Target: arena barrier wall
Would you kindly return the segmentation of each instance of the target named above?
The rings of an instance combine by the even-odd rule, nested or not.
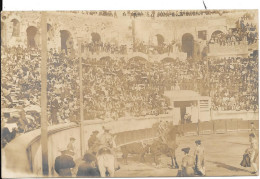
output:
[[[3,155],[2,164],[3,169],[2,171],[4,177],[28,177],[29,172],[33,175],[29,177],[41,176],[42,171],[41,148],[40,137],[41,131],[38,129],[18,136],[3,149],[2,150]],[[135,118],[123,118],[116,121],[110,120],[105,121],[101,120],[84,121],[84,149],[88,150],[87,142],[91,134],[95,130],[101,131],[104,124],[112,126],[112,133],[117,133],[116,144],[119,146],[134,142],[150,139],[156,137],[156,131],[152,128],[154,124],[160,121],[173,121],[173,115],[161,115],[159,116],[150,116]],[[250,131],[250,124],[253,120],[255,128],[259,129],[258,113],[250,112],[238,112],[239,115],[233,112],[222,112],[217,111],[213,116],[212,114],[213,120],[205,121],[198,123],[187,124],[178,126],[178,129],[181,133],[181,135],[196,135],[201,134],[222,133],[236,131]],[[80,132],[79,125],[73,123],[61,124],[54,126],[48,126],[48,132],[49,174],[52,176],[58,176],[54,170],[54,163],[55,159],[60,153],[60,149],[66,148],[70,137],[76,138],[75,145],[75,159],[81,158],[80,139]],[[15,172],[15,175],[14,175],[10,172]]]
[[[199,123],[199,134],[203,135],[204,134],[210,134],[214,133],[214,126],[212,121],[207,121]]]
[[[27,177],[31,173],[30,177],[41,176],[42,172],[42,163],[41,148],[40,137],[41,131],[38,129],[18,136],[3,149],[3,177]],[[109,120],[105,121],[101,120],[84,121],[84,150],[88,149],[87,141],[94,130],[103,131],[102,127],[105,125],[110,125],[112,129],[111,133],[119,133],[121,137],[116,138],[117,145],[121,145],[133,142],[152,138],[156,135],[154,130],[152,128],[153,125],[161,120],[172,120],[172,115],[161,115],[159,116],[150,116],[135,118],[124,118],[117,121]],[[80,136],[80,126],[74,123],[69,123],[67,124],[61,124],[48,127],[48,152],[49,174],[54,177],[58,175],[54,170],[55,158],[60,155],[60,150],[66,148],[69,142],[70,137],[74,137],[76,139],[75,144],[75,154],[74,159],[81,159]],[[16,172],[15,176],[10,172]]]
[[[184,134],[187,135],[197,135],[198,131],[198,124],[196,123],[187,123],[189,124],[184,124],[183,126]]]

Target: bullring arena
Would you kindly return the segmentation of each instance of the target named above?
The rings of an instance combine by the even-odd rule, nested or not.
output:
[[[253,134],[258,141],[259,118],[258,104],[258,11],[237,10],[233,11],[100,11],[44,12],[2,12],[1,17],[1,60],[2,64],[1,87],[1,124],[2,178],[21,177],[57,177],[62,176],[57,170],[57,158],[65,151],[72,151],[71,157],[76,165],[68,168],[72,177],[76,177],[84,154],[93,152],[89,142],[95,133],[101,142],[107,129],[113,138],[113,144],[110,150],[121,168],[115,170],[114,177],[128,177],[179,176],[183,167],[184,150],[189,148],[191,156],[195,155],[197,140],[203,147],[205,172],[204,176],[241,176],[258,175],[258,171],[251,167],[244,167],[240,165],[246,149],[250,147],[252,141],[249,135]],[[165,153],[159,148],[159,155],[155,154],[156,141],[168,149]],[[171,159],[174,155],[180,168],[174,168]],[[127,164],[124,157],[124,150],[128,150]],[[95,155],[98,159],[101,150],[97,150]],[[142,153],[144,154],[144,161],[139,160]],[[175,153],[169,156],[168,150]],[[254,162],[258,164],[258,156]]]

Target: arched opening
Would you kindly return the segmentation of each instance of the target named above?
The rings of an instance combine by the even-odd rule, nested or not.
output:
[[[13,23],[13,27],[12,36],[14,37],[18,37],[20,33],[20,22],[16,19],[12,19],[11,22]]]
[[[164,37],[160,34],[158,34],[156,35],[157,39],[157,45],[159,46],[163,46],[164,42]]]
[[[70,55],[72,53],[73,47],[73,39],[70,32],[66,30],[62,30],[60,31],[61,41],[61,48],[62,52],[64,49],[65,53],[65,54]]]
[[[27,33],[27,44],[28,48],[37,48],[37,47],[39,44],[39,32],[37,28],[33,26],[29,26],[31,27],[28,27],[26,31]]]
[[[6,19],[6,16],[1,16],[3,21],[4,20]]]
[[[177,60],[173,58],[169,57],[167,57],[161,60],[161,61],[163,64],[168,63],[175,63]]]
[[[211,40],[213,38],[215,38],[219,35],[223,33],[222,31],[218,30],[217,30],[213,32],[211,36]]]
[[[112,58],[109,56],[106,56],[102,57],[99,59],[101,63],[101,64],[105,65],[109,65],[110,62]]]
[[[190,58],[188,57],[193,57],[194,47],[194,39],[192,34],[188,33],[187,33],[183,35],[182,38],[182,51],[187,53],[187,57]]]
[[[54,36],[54,30],[52,26],[50,25],[52,24],[47,23],[47,38],[49,42]]]
[[[106,61],[111,60],[111,57],[109,56],[103,56],[105,57],[101,57],[100,60],[101,61]]]
[[[92,39],[93,44],[94,43],[98,43],[101,42],[101,35],[100,37],[99,33],[93,33],[95,32],[91,33]]]
[[[144,58],[139,56],[133,56],[135,57],[130,58],[128,62],[131,64],[136,64],[134,65],[139,64],[144,65],[149,62],[147,61],[148,60]]]

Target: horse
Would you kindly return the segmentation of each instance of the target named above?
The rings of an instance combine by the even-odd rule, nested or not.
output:
[[[155,164],[157,165],[159,164],[158,157],[163,154],[164,154],[169,157],[171,157],[171,167],[172,169],[177,168],[179,168],[179,166],[176,159],[175,152],[175,151],[178,146],[176,142],[176,135],[178,134],[178,130],[177,127],[172,125],[173,124],[168,124],[165,133],[164,132],[163,136],[159,136],[159,138],[153,141],[154,142],[150,145],[150,149],[152,154],[153,155]]]
[[[103,146],[105,147],[100,147],[97,153],[96,159],[97,157],[97,162],[101,177],[107,177],[107,172],[109,176],[110,177],[114,177],[115,169],[115,158],[113,154],[113,152],[110,148]]]
[[[174,147],[169,147],[168,145],[164,143],[159,139],[155,140],[154,140],[152,144],[148,147],[150,147],[150,151],[153,157],[154,161],[157,167],[159,164],[159,158],[162,154],[166,155],[166,156],[171,158],[171,163],[170,168],[175,169],[179,168],[179,166],[177,162],[175,154],[175,149],[176,151],[177,146],[173,148]]]

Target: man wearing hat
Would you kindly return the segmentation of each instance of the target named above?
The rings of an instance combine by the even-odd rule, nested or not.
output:
[[[107,126],[103,126],[104,133],[100,135],[99,139],[101,144],[102,145],[112,149],[114,144],[114,138],[110,132],[111,128]]]
[[[195,162],[195,172],[196,174],[204,176],[205,174],[205,170],[204,155],[204,148],[205,147],[201,146],[201,140],[197,140],[195,141],[196,147],[196,148],[194,152]]]
[[[256,163],[259,153],[258,147],[258,143],[256,137],[254,133],[251,133],[249,136],[250,147],[248,148],[246,152],[249,154],[250,159],[250,163],[253,168],[254,172],[253,170],[252,174],[258,174],[258,170],[257,163]]]
[[[58,176],[66,177],[70,177],[72,176],[71,169],[75,167],[75,163],[73,159],[70,155],[71,155],[71,152],[66,149],[62,149],[64,150],[60,150],[61,154],[60,156],[56,157],[55,162],[55,171],[60,175]]]
[[[194,176],[194,172],[193,168],[194,166],[194,161],[192,156],[190,155],[189,154],[190,149],[188,146],[187,148],[183,148],[182,151],[183,151],[185,156],[183,157],[182,162],[182,167],[181,176],[186,177]]]
[[[255,126],[254,127],[254,122],[251,122],[250,125],[251,125],[250,130],[251,133],[255,134],[256,137],[257,132]]]
[[[75,154],[75,150],[74,143],[76,139],[74,137],[70,137],[70,141],[68,145],[67,146],[67,150],[69,150],[72,154],[73,156]]]
[[[79,177],[100,177],[100,173],[97,167],[96,166],[96,157],[93,155],[89,153],[86,153],[83,158],[84,162],[80,164],[78,168],[77,175]]]
[[[115,145],[114,141],[114,137],[110,132],[111,128],[107,126],[103,126],[104,133],[100,135],[99,139],[100,143],[101,144],[99,148],[106,147],[110,149],[115,158],[115,169],[118,170],[120,169],[120,166],[118,164],[114,150],[114,145]]]
[[[97,137],[97,136],[99,132],[100,131],[94,130],[96,131],[93,131],[88,141],[88,143],[89,151],[94,154],[96,154],[96,153],[98,149],[99,143],[100,143],[98,138]]]

